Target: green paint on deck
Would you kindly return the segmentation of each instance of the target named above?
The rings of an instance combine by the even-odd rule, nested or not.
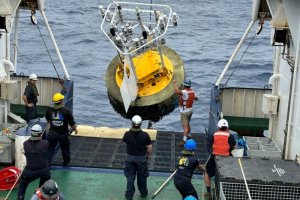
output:
[[[227,120],[229,124],[230,130],[236,131],[240,136],[250,136],[261,137],[263,136],[263,132],[264,130],[268,130],[269,123],[269,119],[265,118],[254,118],[242,117],[228,116],[224,116],[224,120],[225,118]]]
[[[10,111],[18,116],[23,117],[21,118],[25,119],[25,113],[26,115],[25,109],[25,105],[17,104],[11,104]],[[38,115],[41,119],[42,118],[45,116],[46,112],[49,107],[50,106],[45,106],[37,105],[37,109]]]
[[[67,200],[125,200],[124,195],[126,187],[126,179],[121,170],[117,173],[101,172],[88,171],[69,170],[66,168],[64,169],[57,169],[51,170],[52,178],[57,182],[60,189],[66,197]],[[148,179],[148,188],[149,194],[147,198],[141,198],[137,186],[134,199],[139,200],[150,200],[155,191],[160,187],[170,174],[163,176],[159,176],[155,175],[151,175]],[[181,199],[181,195],[176,189],[172,179],[169,184],[159,193],[155,199],[162,200],[172,200]],[[193,180],[193,184],[197,191],[200,199],[203,199],[203,191],[205,190],[203,182],[202,176],[194,176]],[[35,190],[38,186],[38,181],[34,181],[28,186],[25,200],[29,200]],[[12,191],[12,192],[8,199],[9,200],[16,200],[17,192],[17,188]],[[0,199],[5,197],[9,191],[0,191]]]

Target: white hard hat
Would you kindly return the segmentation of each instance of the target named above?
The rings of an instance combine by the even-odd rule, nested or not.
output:
[[[142,120],[140,116],[139,115],[135,115],[132,119],[132,126],[140,127],[142,123]]]
[[[37,75],[35,73],[31,73],[33,74],[30,74],[29,79],[32,80],[37,80]]]
[[[38,139],[39,136],[40,138],[43,132],[42,127],[38,124],[36,124],[32,126],[31,129],[31,138],[29,139],[34,140]]]
[[[219,119],[218,126],[219,128],[223,127],[227,127],[228,129],[229,126],[227,120],[223,119],[221,119],[220,121]]]

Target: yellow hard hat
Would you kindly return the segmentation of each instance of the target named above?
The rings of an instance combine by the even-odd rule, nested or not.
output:
[[[59,103],[64,99],[64,95],[63,95],[60,93],[55,93],[53,96],[53,102],[55,103]]]

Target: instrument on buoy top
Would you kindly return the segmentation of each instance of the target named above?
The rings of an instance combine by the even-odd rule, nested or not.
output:
[[[125,118],[130,118],[134,115],[138,114],[145,120],[150,120],[156,122],[174,110],[177,104],[177,96],[174,92],[172,80],[176,80],[178,84],[182,83],[184,78],[184,68],[182,60],[176,52],[170,48],[166,46],[164,36],[169,26],[177,26],[178,18],[177,14],[167,5],[120,2],[113,1],[106,9],[102,6],[99,6],[99,13],[103,18],[101,29],[117,50],[118,54],[111,62],[108,67],[106,74],[106,83],[108,95],[111,104],[115,110]]]

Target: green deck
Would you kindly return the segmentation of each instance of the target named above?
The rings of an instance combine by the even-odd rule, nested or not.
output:
[[[256,118],[240,117],[228,116],[224,116],[224,117],[228,122],[230,126],[230,130],[236,131],[240,136],[246,136],[263,137],[263,132],[264,130],[268,130],[269,123],[269,119],[267,118]]]
[[[122,170],[111,170],[107,169],[105,170],[89,168],[67,168],[57,167],[51,171],[52,173],[52,177],[58,184],[61,190],[66,197],[67,200],[125,200],[124,195],[126,184],[126,180]],[[170,174],[165,174],[151,173],[148,179],[148,186],[149,194],[147,198],[143,198],[150,200],[153,194],[162,184],[166,180]],[[180,195],[171,181],[157,196],[155,199],[166,200],[182,199]],[[193,183],[198,193],[200,199],[203,199],[203,191],[204,189],[202,176],[198,175],[194,176]],[[38,181],[31,183],[27,189],[26,196],[26,200],[30,199],[31,196],[38,185]],[[17,189],[14,189],[8,198],[8,200],[16,200]],[[8,191],[0,191],[0,199],[3,198],[7,195]],[[139,195],[137,187],[134,198],[135,200],[142,199]]]

